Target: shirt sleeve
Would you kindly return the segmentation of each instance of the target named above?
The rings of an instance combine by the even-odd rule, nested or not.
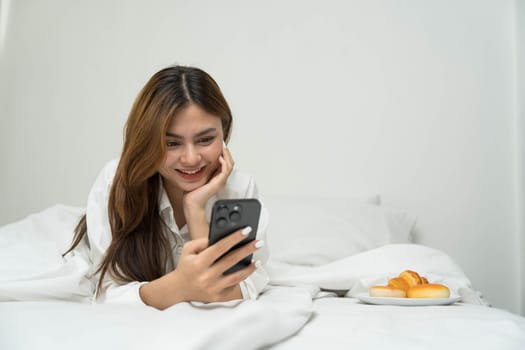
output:
[[[269,281],[269,276],[265,266],[269,256],[269,252],[267,246],[265,245],[260,248],[254,253],[253,257],[255,261],[260,261],[260,265],[256,269],[250,276],[240,283],[241,292],[242,292],[243,299],[256,299],[257,297]],[[269,217],[268,212],[263,203],[259,198],[258,191],[254,178],[250,177],[245,195],[245,198],[258,198],[261,202],[261,213],[258,225],[257,236],[257,240],[266,240],[266,233],[269,221]]]
[[[112,238],[111,228],[109,223],[108,206],[109,194],[118,163],[118,159],[108,162],[99,174],[89,193],[86,211],[87,233],[90,250],[89,256],[93,264],[93,272],[97,270],[111,242]],[[100,290],[93,298],[93,303],[111,303],[140,304],[145,305],[140,297],[139,290],[140,286],[146,282],[140,282],[136,281],[125,284],[120,284],[112,279],[109,274],[106,274]],[[100,272],[92,276],[97,285],[100,277]]]

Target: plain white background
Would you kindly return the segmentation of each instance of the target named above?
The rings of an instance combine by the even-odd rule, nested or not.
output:
[[[199,66],[214,75],[234,111],[235,122],[231,148],[239,167],[256,175],[262,195],[285,194],[344,196],[380,193],[383,204],[417,214],[416,241],[446,251],[462,267],[478,289],[496,306],[523,314],[525,277],[523,208],[524,198],[524,76],[525,7],[522,0],[440,0],[264,1],[134,1],[0,0],[0,164],[0,225],[10,222],[57,203],[82,206],[96,174],[107,160],[119,155],[124,123],[136,93],[154,72],[173,63]]]

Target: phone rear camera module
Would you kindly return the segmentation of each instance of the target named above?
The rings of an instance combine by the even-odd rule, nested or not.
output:
[[[222,217],[221,217],[216,220],[216,222],[217,226],[223,228],[221,227],[225,227],[227,225],[227,221],[226,218]]]
[[[218,213],[218,214],[222,216],[226,216],[228,213],[228,208],[224,205],[223,205],[219,208]]]
[[[235,222],[240,220],[241,216],[239,212],[237,211],[233,211],[231,212],[229,217],[231,221]]]

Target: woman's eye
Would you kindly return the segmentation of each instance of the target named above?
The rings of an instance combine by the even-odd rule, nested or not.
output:
[[[215,136],[211,136],[209,137],[205,137],[198,140],[199,145],[200,144],[202,144],[206,145],[211,143],[215,138]]]
[[[175,147],[179,145],[179,143],[174,141],[168,141],[167,144],[168,147]]]

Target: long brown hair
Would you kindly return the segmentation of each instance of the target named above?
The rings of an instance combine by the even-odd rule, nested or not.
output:
[[[166,273],[165,269],[172,256],[168,240],[163,230],[163,223],[160,217],[158,204],[159,192],[162,185],[158,170],[166,154],[166,131],[172,117],[181,109],[191,104],[197,105],[208,113],[220,117],[225,141],[229,138],[232,126],[232,117],[230,109],[218,85],[211,76],[202,70],[194,67],[172,66],[161,70],[152,76],[138,95],[130,112],[125,128],[123,151],[111,187],[108,205],[108,214],[112,235],[112,240],[96,273],[101,272],[96,290],[100,289],[106,272],[119,282],[150,281],[160,277]],[[85,214],[75,228],[72,245],[64,255],[73,250],[82,240],[89,229]]]

